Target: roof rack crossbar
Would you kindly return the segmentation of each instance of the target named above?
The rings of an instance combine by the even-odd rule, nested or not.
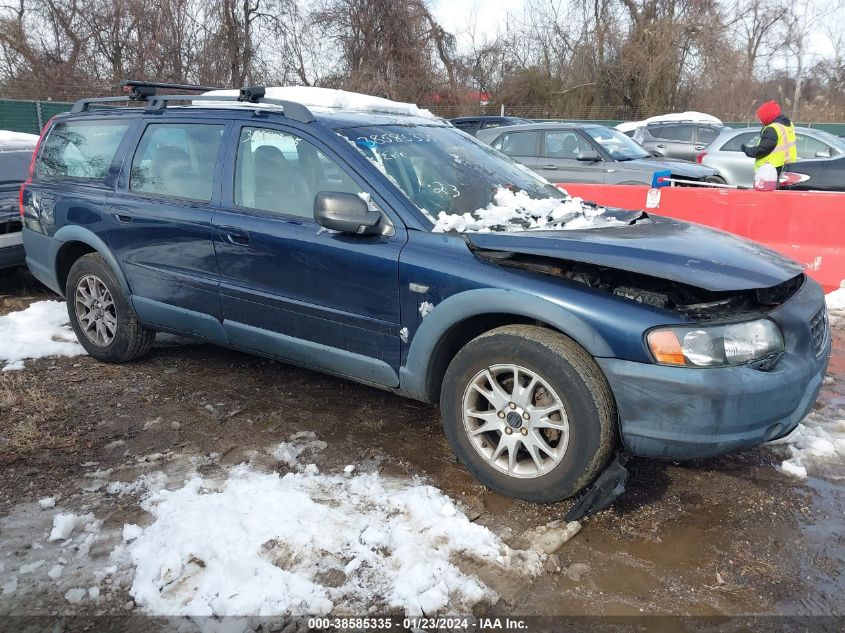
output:
[[[297,102],[261,97],[257,97],[248,101],[241,100],[240,96],[214,95],[203,95],[194,99],[203,102],[213,102],[246,103],[258,105],[274,105],[282,107],[286,117],[302,123],[311,123],[316,119],[307,107]],[[147,100],[147,109],[156,110],[164,108],[169,101],[183,101],[193,99],[188,95],[157,95]]]
[[[86,111],[89,105],[93,104],[104,103],[127,102],[133,100],[131,96],[120,96],[116,97],[104,97],[81,99],[75,102],[70,111],[72,113],[77,113]]]

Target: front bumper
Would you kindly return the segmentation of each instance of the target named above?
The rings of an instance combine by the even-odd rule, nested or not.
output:
[[[808,279],[803,288],[787,302],[768,315],[781,326],[787,350],[772,370],[762,371],[746,366],[707,369],[677,368],[613,359],[596,359],[605,373],[617,402],[623,443],[632,454],[649,458],[683,459],[704,458],[747,449],[790,433],[813,407],[826,371],[831,347],[829,331],[818,353],[813,343],[810,328],[811,317],[824,305],[824,295],[817,283]]]

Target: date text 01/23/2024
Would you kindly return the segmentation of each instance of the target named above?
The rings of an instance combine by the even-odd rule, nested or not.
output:
[[[476,620],[463,617],[449,618],[407,617],[401,619],[388,617],[383,618],[375,617],[368,617],[356,618],[310,618],[308,622],[309,629],[356,630],[389,630],[394,628],[402,630],[443,631],[471,630],[480,631],[513,630],[527,630],[528,626],[525,620],[517,618],[480,618]]]

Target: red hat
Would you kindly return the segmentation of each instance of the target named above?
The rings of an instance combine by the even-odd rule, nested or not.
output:
[[[756,112],[757,117],[763,125],[768,125],[772,123],[776,117],[781,114],[781,110],[776,101],[767,101],[758,108]]]

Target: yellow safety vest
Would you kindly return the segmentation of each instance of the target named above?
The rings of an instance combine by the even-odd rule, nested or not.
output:
[[[796,135],[794,125],[791,124],[787,126],[780,123],[773,123],[765,127],[771,127],[776,131],[777,137],[777,146],[767,155],[756,159],[755,164],[755,170],[760,168],[764,164],[769,163],[776,168],[778,168],[797,160]]]

